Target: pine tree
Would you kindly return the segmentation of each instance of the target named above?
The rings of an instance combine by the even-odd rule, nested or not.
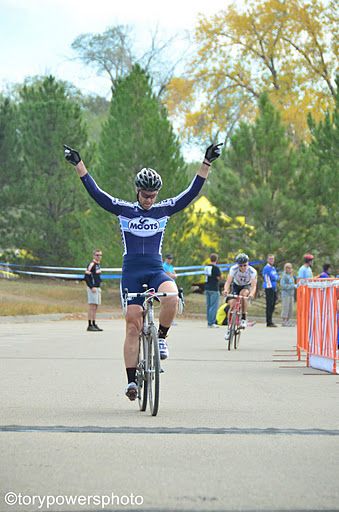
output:
[[[299,250],[291,245],[295,239],[295,232],[294,227],[300,205],[294,190],[298,167],[297,155],[291,146],[280,118],[280,114],[269,101],[268,96],[265,94],[260,97],[259,103],[260,113],[253,125],[242,123],[231,139],[230,147],[225,153],[225,163],[219,162],[211,186],[210,198],[219,209],[232,217],[239,215],[245,215],[246,223],[254,227],[253,233],[247,233],[243,241],[236,240],[237,247],[233,247],[233,253],[243,249],[252,256],[263,257],[269,252],[275,253],[280,258],[290,257]]]
[[[339,259],[338,242],[339,208],[339,78],[337,76],[336,103],[333,111],[328,110],[323,121],[316,123],[313,118],[309,115],[309,125],[312,136],[310,144],[303,147],[303,179],[300,185],[300,194],[303,203],[307,205],[307,215],[311,220],[306,230],[308,245],[320,259],[331,261],[333,265]],[[319,271],[321,267],[320,261],[318,267]]]
[[[79,236],[80,230],[79,220],[83,212],[85,193],[79,186],[78,178],[64,159],[63,152],[63,143],[86,149],[87,136],[80,107],[68,92],[65,84],[59,82],[51,75],[23,87],[20,92],[19,118],[20,138],[22,149],[22,159],[20,179],[17,184],[17,188],[23,198],[21,207],[24,212],[20,220],[23,231],[21,246],[32,253],[37,261],[52,264],[71,264],[74,258],[72,243]],[[83,242],[78,239],[78,245]]]
[[[111,195],[132,202],[136,201],[136,197],[134,181],[138,171],[145,167],[154,168],[163,178],[163,187],[159,194],[159,200],[177,195],[186,188],[189,182],[186,172],[185,162],[180,154],[180,145],[167,118],[167,113],[152,92],[150,78],[137,64],[128,76],[117,81],[113,94],[110,109],[109,118],[103,127],[99,147],[99,163],[92,173],[101,188]],[[96,231],[98,244],[104,252],[105,264],[120,265],[122,253],[117,218],[108,214],[96,205],[90,204],[91,216],[93,221],[92,226],[97,226]],[[169,246],[170,242],[178,233],[183,234],[182,230],[185,223],[185,211],[174,216],[169,223],[166,233],[166,246],[170,250]],[[181,254],[185,252],[184,245],[181,245]],[[176,261],[180,260],[180,255],[176,254]]]
[[[22,199],[19,195],[16,185],[20,178],[20,169],[22,162],[20,161],[19,144],[17,126],[17,109],[15,104],[7,98],[3,98],[0,104],[0,179],[1,183],[0,192],[0,237],[1,243],[0,248],[0,252],[5,252],[7,258],[10,256],[9,250],[15,248],[15,240],[20,237],[20,216],[22,212],[20,206]]]

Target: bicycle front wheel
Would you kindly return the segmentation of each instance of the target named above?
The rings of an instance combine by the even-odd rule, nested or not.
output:
[[[236,327],[234,337],[234,349],[237,349],[239,347],[241,331],[238,327]]]
[[[148,337],[147,372],[148,379],[148,388],[149,404],[152,416],[156,416],[158,412],[159,406],[160,384],[160,359],[157,330],[155,326],[151,324],[150,329]]]
[[[236,327],[236,313],[234,313],[230,315],[229,322],[229,330],[228,347],[229,352],[231,349],[232,343],[234,339],[235,335]]]
[[[136,373],[138,390],[138,395],[139,407],[140,411],[145,411],[147,406],[148,390],[148,386],[147,375],[145,370],[147,358],[147,342],[146,338],[144,334],[140,335],[139,348],[139,355],[137,369]]]

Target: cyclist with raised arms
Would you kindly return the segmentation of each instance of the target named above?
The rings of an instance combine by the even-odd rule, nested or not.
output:
[[[223,293],[226,297],[229,294],[239,295],[243,297],[254,298],[257,284],[257,272],[255,268],[249,265],[249,259],[248,255],[244,253],[241,253],[236,256],[234,265],[230,268],[228,277],[225,283]],[[247,326],[247,300],[242,300],[242,317],[240,327],[245,329]],[[229,335],[229,327],[225,335],[225,339],[228,339]],[[229,302],[231,309],[234,302],[232,298]]]
[[[137,174],[135,180],[136,202],[127,202],[111,196],[99,188],[93,178],[88,172],[78,152],[68,146],[64,145],[64,152],[66,160],[74,166],[85,187],[92,198],[104,209],[118,217],[124,249],[121,288],[127,288],[133,292],[144,292],[142,285],[146,283],[149,287],[161,292],[177,292],[177,287],[174,281],[165,272],[163,268],[161,249],[166,225],[170,217],[183,209],[197,197],[208,175],[211,163],[220,156],[222,143],[211,145],[207,148],[203,162],[188,188],[175,197],[156,203],[158,193],[162,186],[161,176],[154,170],[150,168],[143,168]],[[131,400],[135,400],[137,396],[136,370],[139,348],[139,336],[142,326],[142,298],[136,298],[129,301],[126,317],[126,334],[124,346],[124,357],[128,382],[125,395]],[[174,296],[161,298],[161,306],[159,316],[159,328],[158,332],[160,357],[165,360],[168,356],[168,349],[166,337],[176,314],[178,298]]]

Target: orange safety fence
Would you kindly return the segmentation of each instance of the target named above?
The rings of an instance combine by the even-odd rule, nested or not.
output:
[[[298,282],[297,295],[297,353],[299,361],[301,359],[301,351],[306,352],[306,363],[309,367],[310,356],[317,356],[333,361],[332,368],[333,373],[336,373],[338,358],[338,329],[337,306],[339,298],[339,279],[302,279]]]

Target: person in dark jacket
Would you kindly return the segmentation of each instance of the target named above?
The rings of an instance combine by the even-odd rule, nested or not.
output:
[[[88,324],[87,331],[95,332],[104,331],[96,323],[96,319],[97,309],[101,302],[101,269],[100,265],[102,256],[102,252],[98,249],[93,251],[93,257],[92,261],[88,265],[84,277],[87,287],[88,309]]]
[[[205,293],[206,299],[207,319],[208,327],[210,328],[219,327],[216,322],[216,316],[219,305],[219,299],[220,295],[219,288],[219,281],[221,277],[221,273],[220,269],[217,264],[218,259],[218,255],[213,252],[210,256],[210,263],[207,264],[204,269],[205,277]]]

